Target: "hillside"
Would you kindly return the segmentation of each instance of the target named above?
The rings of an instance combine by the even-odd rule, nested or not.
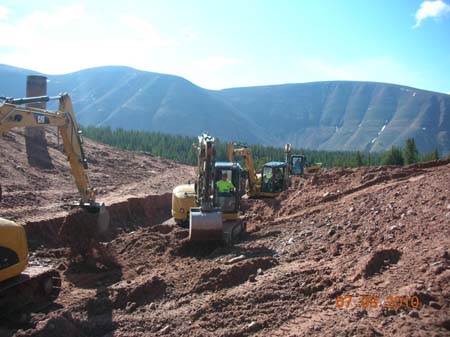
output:
[[[0,205],[0,216],[21,222],[38,222],[46,219],[65,216],[70,208],[69,204],[78,202],[79,195],[70,171],[70,167],[62,148],[62,144],[58,145],[55,129],[48,128],[46,135],[51,163],[47,169],[41,169],[30,165],[26,152],[25,141],[22,130],[9,132],[6,137],[0,139],[0,155],[1,159],[0,182],[2,189],[2,201]],[[97,189],[97,200],[109,206],[116,203],[123,203],[131,199],[141,198],[151,195],[159,195],[166,194],[169,200],[172,189],[176,186],[194,178],[194,168],[183,164],[150,155],[152,154],[124,151],[84,138],[84,148],[89,164],[88,173],[92,187]]]
[[[281,146],[288,141],[296,147],[326,150],[354,150],[383,151],[394,145],[403,145],[407,138],[414,137],[420,152],[431,151],[437,146],[441,155],[450,152],[450,95],[426,91],[399,85],[369,82],[336,81],[226,89],[217,91],[203,89],[184,79],[176,76],[141,71],[130,68],[113,66],[88,69],[69,74],[49,76],[48,92],[52,94],[64,91],[71,94],[80,123],[87,125],[108,126],[194,136],[205,130],[224,140],[238,140],[247,142]],[[0,69],[0,95],[23,96],[26,75],[34,72],[2,65]]]

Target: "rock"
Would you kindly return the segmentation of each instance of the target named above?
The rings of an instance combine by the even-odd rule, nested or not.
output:
[[[247,326],[247,332],[252,332],[253,330],[253,332],[258,330],[261,329],[261,324],[255,321],[250,322]]]
[[[438,310],[441,309],[441,305],[438,303],[434,301],[430,301],[429,304],[429,306],[433,308]]]
[[[412,318],[417,318],[419,317],[419,313],[415,310],[411,310],[409,313],[409,316]]]
[[[406,214],[408,216],[414,216],[418,214],[414,211],[409,209]]]
[[[170,328],[170,326],[168,325],[166,326],[159,331],[160,333],[164,333],[169,332]]]
[[[333,236],[336,232],[334,228],[332,228],[328,231],[327,235],[329,236]]]
[[[63,262],[59,263],[57,267],[55,268],[60,271],[64,271],[67,270],[67,266],[63,263],[61,263]]]
[[[354,230],[360,227],[360,224],[352,223],[351,226],[352,229]]]
[[[142,274],[145,269],[145,266],[140,266],[135,269],[135,270],[138,275]]]
[[[258,268],[257,273],[257,275],[263,275],[263,270],[260,268]]]
[[[252,274],[248,277],[248,281],[251,282],[256,282],[256,276],[253,274]]]
[[[292,244],[293,242],[293,237],[289,238],[289,239],[287,243],[288,244]]]
[[[149,309],[154,310],[156,309],[156,304],[154,303],[150,303],[149,307],[148,305]]]
[[[330,192],[325,192],[323,195],[323,197],[326,197],[330,195]]]
[[[247,258],[246,257],[245,255],[242,255],[232,258],[225,263],[227,264],[232,264],[243,260]]]
[[[135,311],[136,307],[137,309],[137,304],[134,302],[130,302],[128,303],[127,304],[125,310],[127,313],[131,313],[131,312]]]

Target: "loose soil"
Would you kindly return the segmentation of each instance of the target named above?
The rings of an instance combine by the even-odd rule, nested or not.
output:
[[[290,189],[275,199],[245,200],[243,207],[247,233],[241,241],[232,246],[222,246],[210,243],[200,245],[187,242],[188,231],[178,227],[169,220],[144,223],[133,222],[129,227],[125,226],[102,245],[115,258],[116,264],[111,267],[103,264],[91,265],[70,261],[68,248],[63,245],[48,246],[46,241],[32,251],[32,263],[56,266],[63,276],[63,290],[55,303],[44,311],[37,312],[2,323],[1,336],[254,336],[448,336],[450,332],[450,170],[449,160],[407,167],[384,167],[322,170],[319,174],[293,178]],[[98,147],[115,158],[114,162],[99,160],[94,172],[96,185],[103,189],[105,199],[114,198],[115,193],[142,196],[148,193],[162,194],[184,177],[187,167],[153,157],[123,152],[90,142],[86,149],[92,153]],[[14,183],[21,192],[12,192],[13,181],[9,182],[7,203],[19,202],[31,212],[21,215],[23,222],[33,217],[31,195],[48,197],[37,205],[42,210],[48,204],[54,215],[59,215],[58,191],[68,185],[62,170],[48,173],[58,187],[47,182],[44,194],[15,178]],[[144,168],[132,171],[133,179],[126,174],[112,174],[145,159]],[[27,168],[19,173],[27,177],[41,174]],[[15,135],[15,140],[7,140],[15,147],[21,136]],[[144,173],[156,167],[161,167],[157,174]],[[162,186],[152,186],[155,176]],[[72,197],[69,188],[62,195]],[[2,212],[15,212],[3,207]],[[16,157],[11,154],[8,163]]]

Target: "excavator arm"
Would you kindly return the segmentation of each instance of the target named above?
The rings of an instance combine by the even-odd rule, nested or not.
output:
[[[36,127],[57,126],[61,135],[67,157],[70,164],[72,174],[81,197],[80,201],[80,205],[86,207],[96,207],[95,198],[95,190],[90,187],[90,183],[85,170],[89,167],[83,151],[81,134],[75,117],[71,100],[69,94],[61,94],[63,95],[52,97],[46,96],[16,99],[1,97],[4,101],[0,108],[0,137],[2,137],[10,130],[14,128],[32,126]],[[46,102],[55,99],[59,99],[59,105],[58,111],[53,111],[23,106],[22,104],[41,102]]]
[[[249,189],[250,191],[254,191],[257,184],[258,184],[258,180],[256,172],[254,165],[251,149],[247,146],[229,143],[227,149],[228,157],[228,161],[233,162],[235,157],[240,157],[244,159],[246,167],[248,171],[248,175]]]
[[[213,206],[213,195],[215,190],[213,173],[215,160],[215,138],[204,132],[198,139],[198,144],[193,146],[197,151],[197,164],[196,195],[198,207],[191,207],[190,211],[189,230],[189,237],[190,241],[219,240],[223,239],[223,225],[221,209]]]

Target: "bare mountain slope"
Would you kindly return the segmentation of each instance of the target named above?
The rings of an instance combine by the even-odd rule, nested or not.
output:
[[[195,136],[201,132],[208,131],[223,140],[238,140],[247,142],[281,146],[288,141],[297,147],[331,150],[358,150],[379,151],[388,149],[393,145],[403,146],[407,138],[414,137],[420,151],[432,151],[436,146],[441,154],[450,153],[450,95],[427,91],[393,84],[347,81],[321,82],[227,89],[219,91],[205,90],[182,78],[175,76],[141,71],[126,67],[111,66],[88,69],[69,74],[49,76],[48,90],[51,95],[62,91],[71,93],[79,120],[84,125],[108,126]],[[28,71],[0,65],[0,95],[22,96],[25,91],[25,78]]]

